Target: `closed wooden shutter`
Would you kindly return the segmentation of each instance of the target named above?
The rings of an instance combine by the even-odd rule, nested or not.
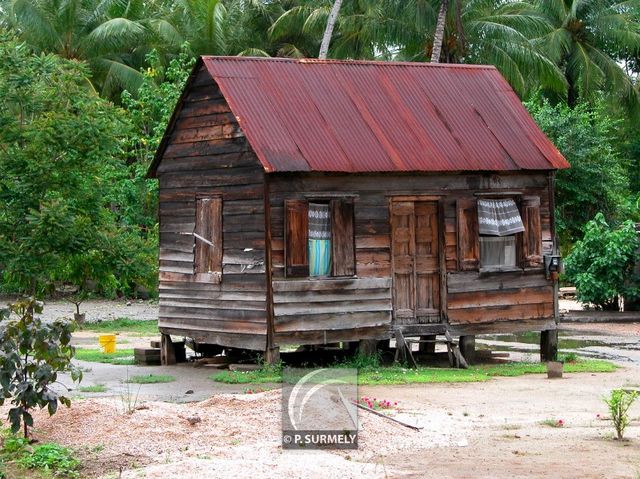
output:
[[[474,199],[458,199],[457,204],[458,250],[458,259],[459,269],[463,271],[476,270],[479,268],[479,232],[477,214],[477,201]]]
[[[352,276],[356,274],[355,259],[354,230],[354,208],[352,200],[340,200],[336,199],[331,201],[332,239],[332,272],[333,276]]]
[[[538,267],[543,265],[542,250],[541,220],[540,217],[540,198],[536,196],[523,196],[521,200],[521,213],[522,219],[525,229],[522,242],[523,250],[522,258],[526,267]]]
[[[305,200],[285,200],[285,245],[286,277],[301,277],[308,276],[309,272],[308,253],[308,202]]]
[[[195,236],[194,264],[194,273],[222,273],[222,257],[223,253],[222,236],[222,199],[219,197],[209,197],[196,199],[196,212],[195,233],[199,236],[211,242],[213,246]]]

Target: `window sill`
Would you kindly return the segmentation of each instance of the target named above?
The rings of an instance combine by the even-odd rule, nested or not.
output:
[[[513,272],[528,273],[543,272],[545,267],[521,267],[505,266],[503,267],[485,267],[478,270],[481,275],[497,273],[508,273]]]
[[[497,266],[493,267],[482,267],[478,269],[481,274],[488,273],[511,272],[519,272],[523,271],[523,268],[519,267],[511,266]]]
[[[359,279],[357,275],[350,276],[321,276],[291,277],[274,279],[274,281],[283,281],[281,280],[290,281],[333,281],[348,280]]]

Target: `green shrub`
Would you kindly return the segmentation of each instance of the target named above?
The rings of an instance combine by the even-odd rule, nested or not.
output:
[[[592,303],[604,309],[615,309],[618,295],[631,299],[639,296],[638,278],[634,274],[634,267],[636,256],[636,251],[640,245],[634,224],[629,220],[616,228],[611,228],[605,220],[603,214],[599,213],[590,221],[586,224],[584,238],[577,242],[565,262],[566,278],[576,286],[578,301],[585,303]]]
[[[621,389],[617,389],[612,391],[609,397],[602,398],[609,408],[611,419],[619,440],[623,439],[624,431],[630,422],[628,411],[639,394],[635,391],[630,391]]]
[[[22,466],[29,469],[35,469],[50,472],[54,477],[79,478],[78,470],[80,466],[80,462],[75,458],[70,450],[57,444],[51,443],[35,446],[32,453],[24,455],[16,462]]]
[[[56,382],[60,372],[69,372],[73,381],[82,379],[82,372],[71,363],[74,351],[70,343],[73,324],[65,320],[57,320],[51,323],[43,323],[35,314],[42,312],[42,304],[31,298],[11,305],[9,310],[0,311],[0,406],[8,399],[13,407],[9,409],[8,416],[12,432],[16,433],[23,426],[24,436],[28,437],[28,428],[33,426],[33,418],[29,411],[35,407],[46,408],[51,416],[56,412],[59,402],[69,406],[71,401],[66,397],[59,394],[50,387]]]

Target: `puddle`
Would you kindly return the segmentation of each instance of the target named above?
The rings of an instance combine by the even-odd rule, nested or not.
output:
[[[603,334],[566,331],[560,331],[559,336],[559,352],[567,354],[572,352],[584,357],[603,359],[640,364],[640,342],[637,337],[620,336]],[[514,334],[479,335],[476,340],[478,344],[497,352],[506,352],[533,355],[538,353],[539,349],[540,333],[532,332],[525,332]]]

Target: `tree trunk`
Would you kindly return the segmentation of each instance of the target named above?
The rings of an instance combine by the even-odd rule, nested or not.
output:
[[[567,81],[567,104],[570,109],[574,109],[577,104],[577,90],[572,77],[567,73],[565,73],[565,77]]]
[[[441,0],[440,9],[438,15],[437,23],[435,32],[434,37],[432,50],[431,61],[433,63],[438,63],[440,59],[442,48],[447,13],[448,7],[448,0]]]
[[[343,0],[335,0],[333,7],[328,18],[326,28],[323,37],[320,49],[318,59],[326,59],[334,28],[341,6]]]

